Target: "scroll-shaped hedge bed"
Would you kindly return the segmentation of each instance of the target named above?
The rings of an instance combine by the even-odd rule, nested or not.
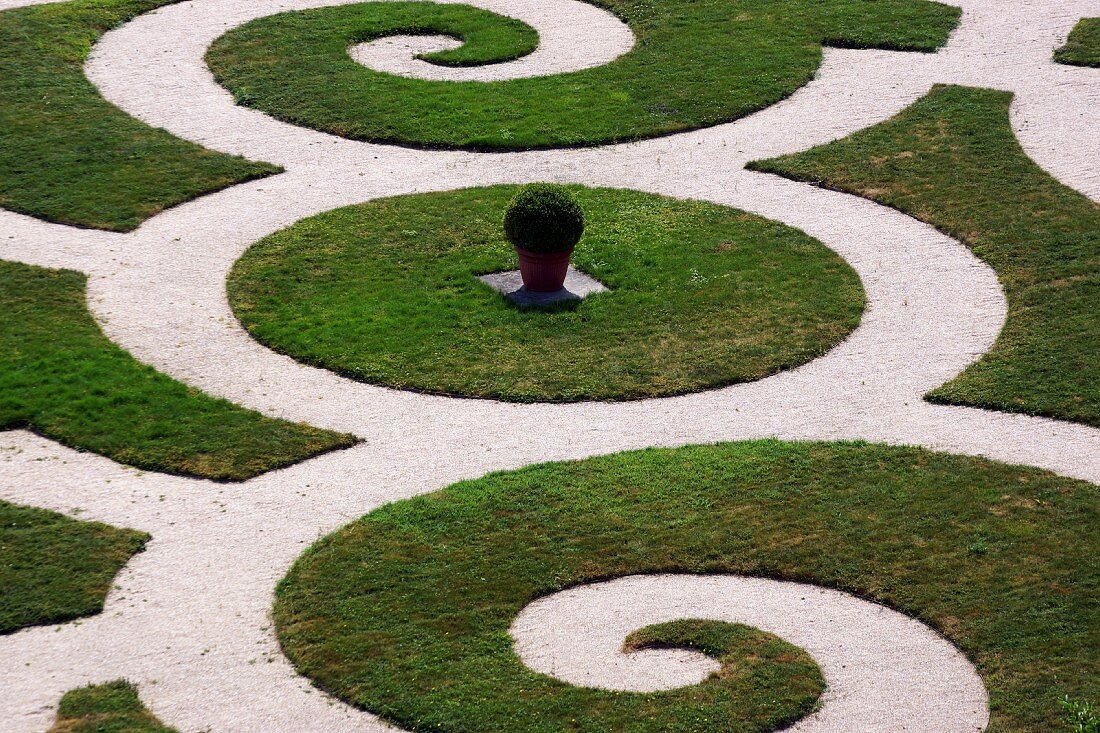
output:
[[[513,20],[468,6],[412,2],[378,2],[284,13],[258,19],[227,33],[212,46],[206,57],[218,80],[232,91],[239,102],[289,122],[355,139],[430,147],[507,150],[600,144],[649,137],[731,121],[781,100],[811,79],[820,62],[822,45],[932,51],[944,43],[958,20],[958,9],[925,0],[636,0],[589,0],[626,21],[637,39],[634,49],[609,64],[579,72],[488,83],[461,83],[417,80],[369,70],[351,59],[347,48],[363,41],[396,34],[446,35],[467,41],[462,48],[424,57],[437,63],[470,65],[507,61],[533,50],[533,37]]]

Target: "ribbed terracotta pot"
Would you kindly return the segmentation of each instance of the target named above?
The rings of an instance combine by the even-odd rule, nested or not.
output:
[[[554,292],[563,288],[567,273],[570,259],[573,249],[565,252],[546,253],[534,252],[516,247],[522,282],[527,290],[533,292]]]

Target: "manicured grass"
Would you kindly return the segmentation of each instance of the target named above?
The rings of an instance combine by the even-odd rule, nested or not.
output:
[[[1008,115],[1010,93],[957,87],[940,87],[893,119],[841,141],[798,154],[753,164],[749,167],[857,194],[896,208],[934,226],[966,244],[996,271],[1008,297],[1008,322],[991,350],[955,379],[928,395],[932,401],[1048,416],[1100,426],[1100,206],[1049,176],[1024,153],[1013,134]]]
[[[507,628],[522,608],[538,597],[599,579],[651,573],[730,573],[816,583],[880,602],[940,630],[976,664],[991,695],[991,733],[1057,731],[1063,719],[1060,700],[1100,698],[1100,566],[1094,561],[1100,551],[1100,488],[1037,470],[913,449],[853,444],[797,444],[763,441],[635,452],[499,473],[381,508],[320,541],[300,558],[278,588],[274,614],[282,647],[296,667],[321,687],[408,730],[443,732],[616,731],[709,731],[731,711],[715,705],[717,685],[705,684],[654,694],[617,693],[570,686],[525,668],[514,652]]]
[[[1076,25],[1064,46],[1056,50],[1054,56],[1055,62],[1071,65],[1091,67],[1100,67],[1100,18],[1084,18]]]
[[[720,663],[722,668],[701,684],[720,687],[723,698],[713,702],[730,711],[737,719],[724,719],[725,728],[784,727],[815,711],[818,700],[826,687],[826,681],[817,664],[807,652],[772,634],[750,626],[702,619],[684,619],[645,627],[634,631],[625,639],[623,647],[627,652],[651,649],[690,649],[707,655]]]
[[[516,268],[515,253],[505,241],[501,218],[517,187],[503,186],[386,199],[333,211],[303,221],[254,245],[233,268],[228,285],[230,301],[243,324],[258,340],[297,359],[368,382],[431,392],[520,401],[616,400],[675,394],[761,378],[823,354],[857,326],[865,299],[856,274],[834,253],[800,231],[732,209],[629,191],[571,187],[586,215],[586,229],[573,263],[611,288],[570,308],[520,310],[475,277],[480,274]]]
[[[176,733],[175,729],[166,727],[144,707],[134,686],[124,681],[117,681],[112,683],[73,690],[61,699],[56,725],[47,733]]]
[[[1069,730],[1073,733],[1100,733],[1100,707],[1089,701],[1073,700],[1067,697],[1062,702]]]
[[[0,429],[27,427],[59,442],[141,468],[222,480],[240,480],[355,442],[351,437],[267,417],[205,395],[142,365],[106,338],[86,310],[83,275],[70,271],[49,270],[0,261],[0,391]]]
[[[53,512],[0,502],[0,634],[7,634],[24,627],[58,623],[99,613],[116,574],[134,554],[142,550],[149,536],[143,533],[119,529],[101,523],[78,521]]]
[[[279,171],[272,166],[213,152],[136,121],[103,99],[83,74],[82,65],[93,43],[107,30],[174,0],[76,0],[0,12],[0,163],[0,207],[45,219],[83,227],[128,231],[165,208],[233,184]]]
[[[922,0],[664,0],[588,0],[620,17],[635,33],[636,48],[608,65],[571,74],[487,83],[430,82],[374,72],[352,61],[346,50],[357,43],[393,34],[442,34],[465,40],[463,49],[423,57],[441,64],[494,63],[522,56],[534,48],[532,32],[487,11],[460,6],[399,2],[380,2],[286,13],[259,19],[227,33],[212,46],[206,58],[219,81],[232,91],[239,102],[286,121],[356,139],[430,147],[478,149],[521,149],[600,144],[655,136],[733,120],[783,99],[811,79],[821,60],[821,45],[932,51],[944,43],[958,20],[958,9]]]

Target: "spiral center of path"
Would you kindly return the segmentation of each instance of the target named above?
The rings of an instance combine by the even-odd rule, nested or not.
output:
[[[461,40],[444,36],[422,35],[403,35],[389,36],[355,45],[348,50],[354,60],[375,71],[429,81],[486,82],[570,73],[604,65],[627,53],[634,47],[635,39],[628,26],[609,12],[578,0],[483,0],[478,1],[446,0],[450,2],[482,8],[522,21],[538,32],[538,47],[532,52],[512,61],[469,67],[449,67],[419,59],[419,55],[459,48],[464,44]]]
[[[522,611],[510,628],[518,655],[529,667],[573,685],[649,693],[699,683],[717,668],[712,659],[685,650],[622,652],[623,640],[632,632],[649,625],[684,619],[705,619],[748,625],[774,634],[808,652],[822,668],[828,686],[818,712],[786,729],[800,733],[884,732],[902,730],[927,733],[968,733],[982,730],[988,721],[987,694],[978,673],[957,649],[938,634],[907,616],[843,593],[809,585],[738,576],[658,575],[632,576],[572,588],[535,601]]]

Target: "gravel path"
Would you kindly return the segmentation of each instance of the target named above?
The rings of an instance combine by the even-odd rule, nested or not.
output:
[[[966,658],[947,641],[911,618],[839,591],[789,582],[731,576],[658,575],[633,576],[577,587],[535,601],[522,611],[510,629],[520,656],[531,668],[575,685],[648,692],[700,682],[719,666],[705,655],[684,650],[621,652],[623,639],[636,629],[673,620],[702,618],[749,625],[774,634],[807,651],[816,660],[828,682],[819,711],[786,729],[789,733],[850,733],[854,731],[905,731],[909,733],[980,732],[988,722],[988,700],[983,683]]]
[[[827,49],[819,76],[790,99],[738,122],[651,141],[594,149],[501,154],[429,152],[359,143],[293,127],[235,105],[201,62],[206,47],[229,27],[281,10],[335,4],[321,0],[198,0],[165,7],[107,34],[90,56],[86,72],[107,98],[138,118],[209,147],[281,164],[287,173],[223,191],[164,212],[130,234],[82,231],[0,211],[0,258],[81,270],[89,275],[89,305],[108,335],[140,359],[179,379],[262,412],[357,434],[364,444],[232,486],[138,472],[18,430],[0,435],[0,498],[148,531],[154,539],[121,573],[103,614],[76,624],[31,629],[0,640],[0,733],[37,733],[49,727],[59,697],[74,686],[126,677],[139,685],[143,699],[163,721],[184,731],[372,731],[386,726],[313,690],[279,654],[268,616],[273,586],[307,543],[384,503],[431,491],[461,479],[546,460],[583,457],[633,448],[756,438],[853,439],[913,445],[1033,465],[1100,484],[1100,430],[1045,419],[926,404],[920,395],[956,375],[991,345],[1004,321],[1005,300],[994,273],[959,243],[908,217],[861,199],[743,170],[744,163],[834,140],[892,116],[941,81],[1014,90],[1013,124],[1027,152],[1054,177],[1100,201],[1100,71],[1054,65],[1049,58],[1080,17],[1100,15],[1097,0],[966,0],[963,22],[947,48],[935,55]],[[224,291],[227,270],[252,242],[305,216],[385,195],[534,179],[618,186],[736,206],[802,229],[840,253],[860,273],[870,302],[862,324],[845,343],[811,364],[758,382],[676,398],[616,404],[519,405],[428,396],[363,385],[273,354],[250,339],[231,315]],[[475,0],[469,3],[521,17],[560,42],[602,13],[574,0]],[[921,653],[929,676],[946,669],[967,693],[945,710],[940,731],[972,731],[983,722],[974,708],[973,672],[927,631]],[[548,64],[600,64],[629,48],[629,32],[605,16],[586,44],[545,53]],[[659,578],[627,607],[642,615],[657,609],[679,581]],[[897,730],[838,718],[830,730]],[[829,646],[811,649],[826,669]],[[527,74],[561,70],[527,63]],[[871,606],[861,624],[885,612]],[[663,665],[671,685],[676,666]]]

